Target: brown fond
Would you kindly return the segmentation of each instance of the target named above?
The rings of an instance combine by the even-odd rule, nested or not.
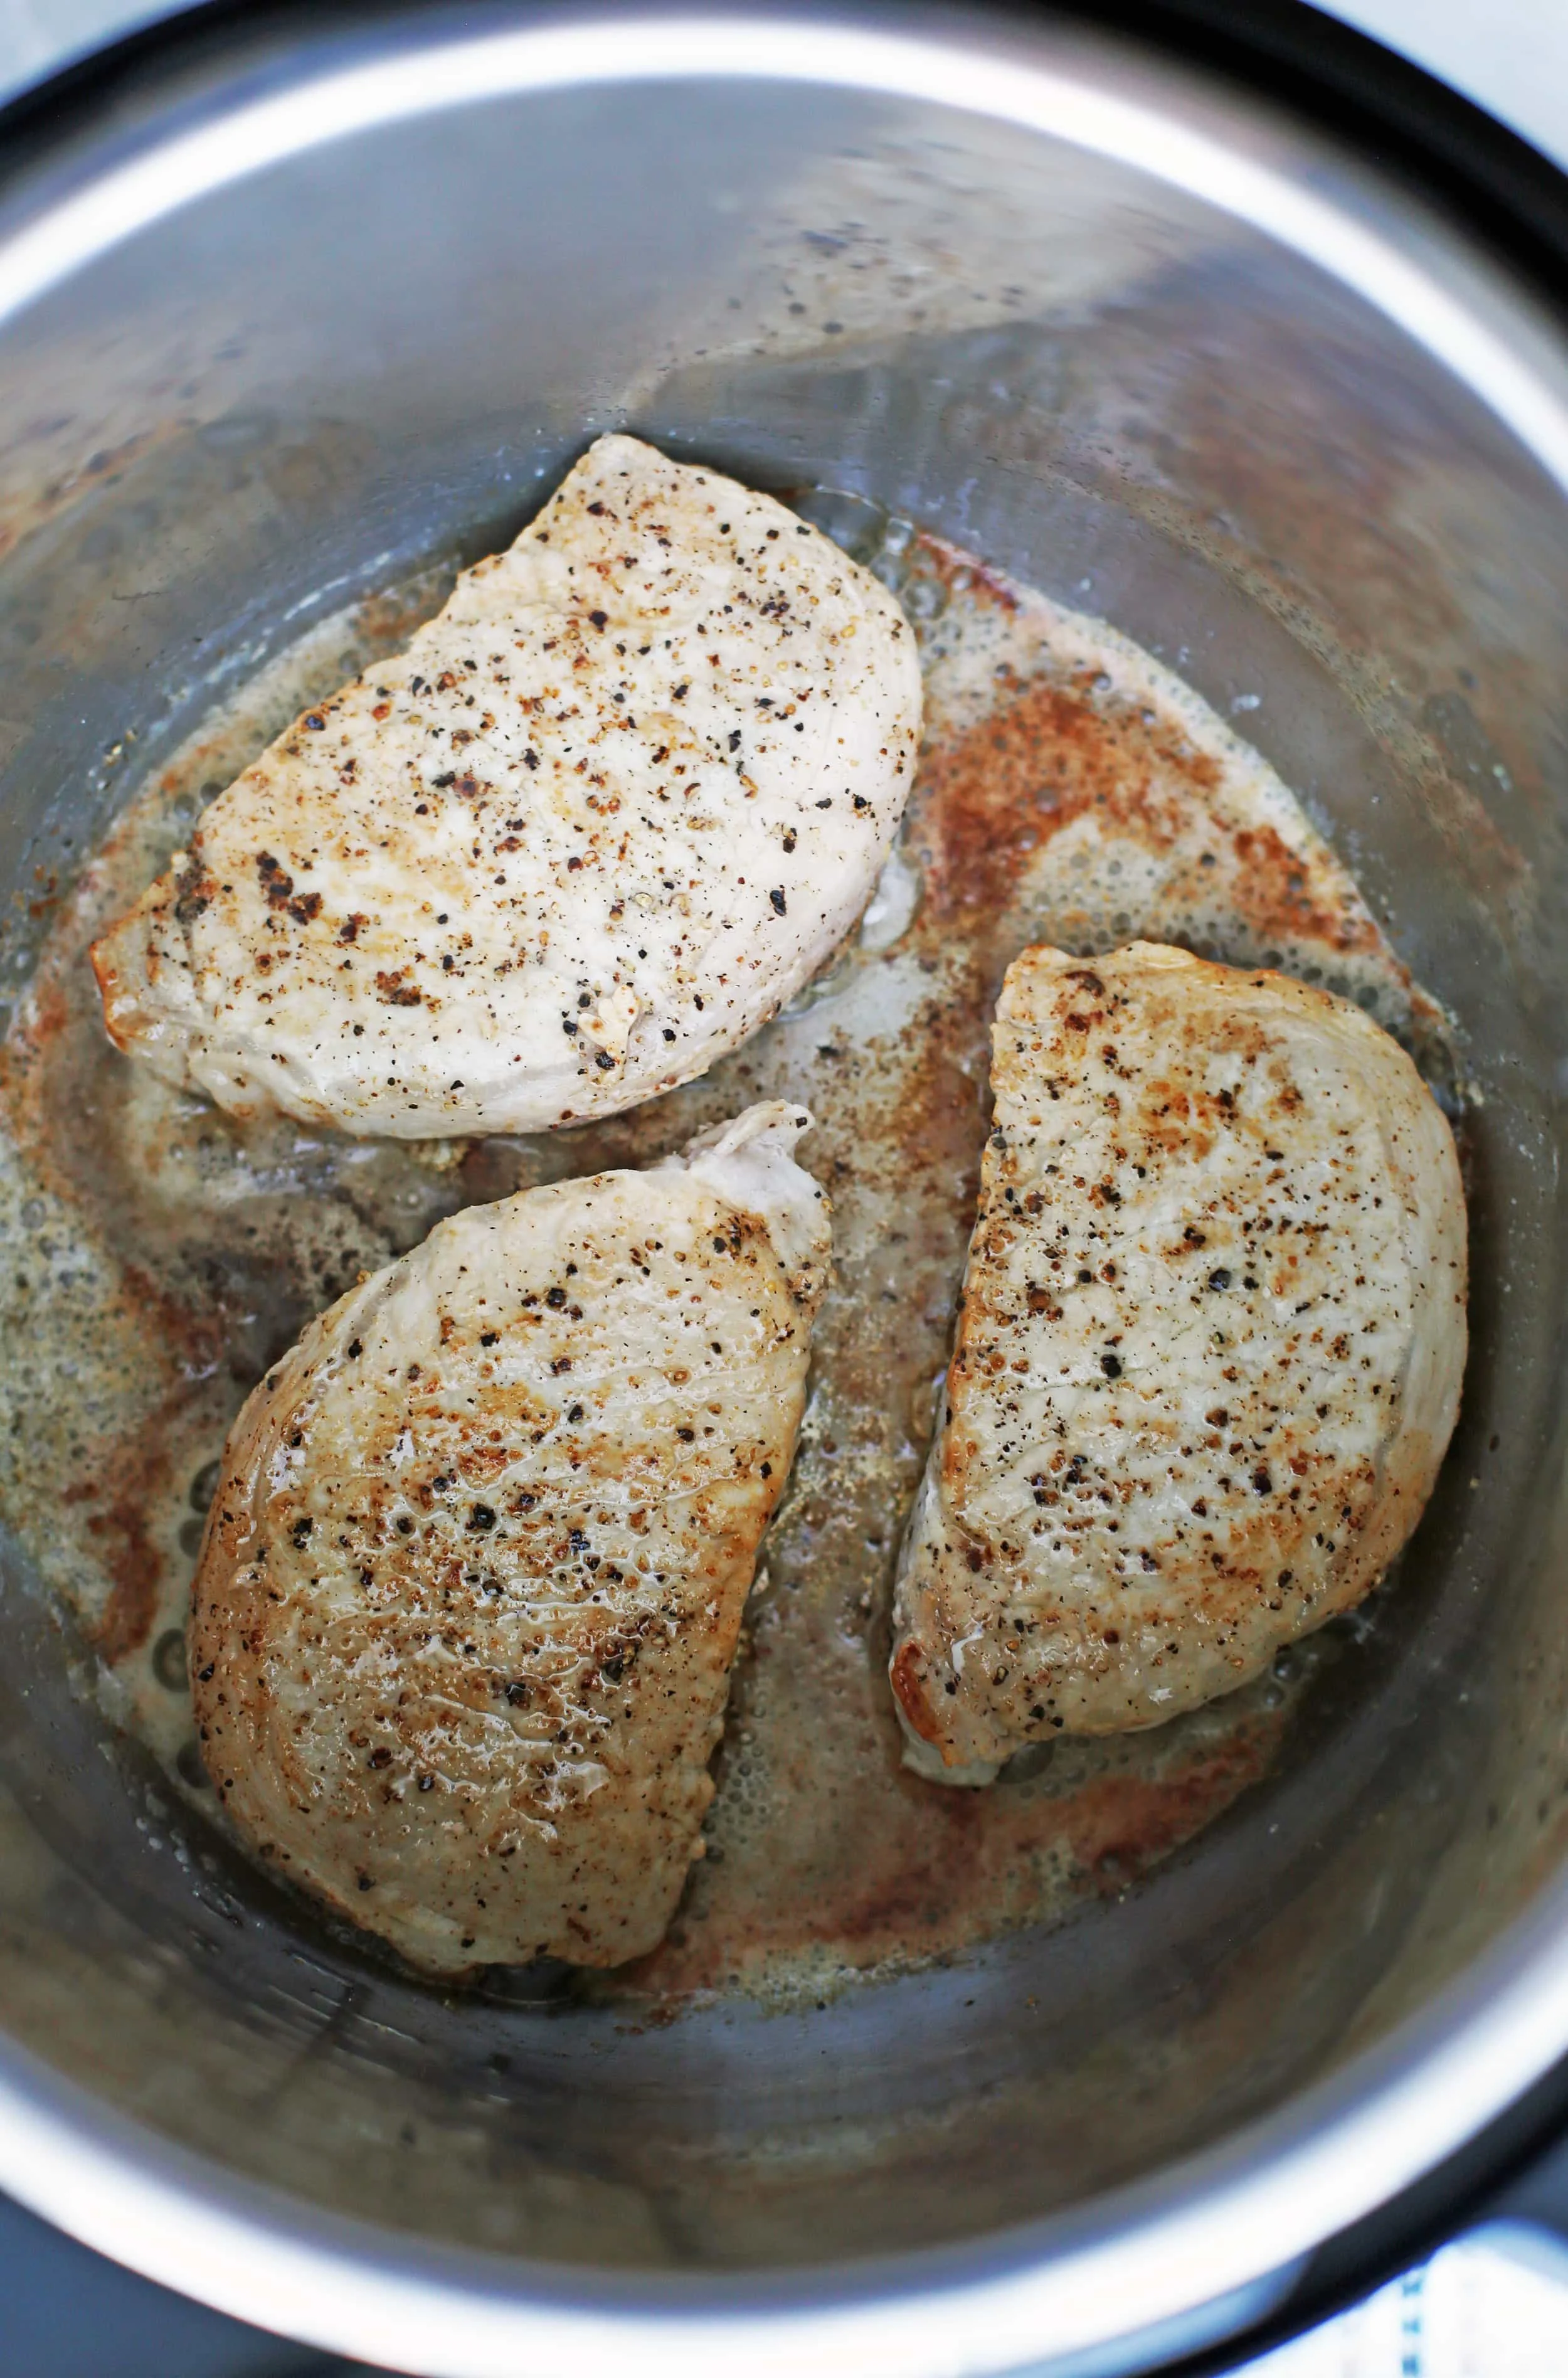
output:
[[[1020,899],[1039,936],[1041,868],[1056,837],[1081,820],[1163,858],[1203,821],[1221,771],[1174,715],[1134,704],[1090,671],[1054,669],[1043,646],[1036,675],[999,674],[991,715],[927,749],[904,840],[924,887],[915,923],[892,951],[837,960],[824,996],[787,1014],[700,1083],[620,1119],[539,1141],[480,1143],[444,1166],[413,1150],[227,1120],[141,1082],[104,1036],[86,947],[174,847],[174,812],[243,766],[285,719],[239,709],[142,794],[49,931],[33,1003],[6,1051],[0,1100],[29,1174],[115,1273],[126,1352],[110,1414],[78,1431],[71,1474],[13,1479],[8,1514],[48,1567],[52,1531],[64,1529],[98,1585],[80,1615],[166,1757],[177,1728],[148,1646],[184,1615],[193,1472],[216,1455],[241,1395],[316,1308],[423,1235],[440,1213],[542,1180],[649,1159],[758,1095],[800,1097],[818,1118],[802,1153],[834,1197],[837,1275],[817,1327],[813,1399],[737,1659],[705,1858],[662,1950],[607,1987],[678,1997],[733,1986],[823,1988],[848,1973],[952,1952],[1008,1928],[1057,1919],[1083,1897],[1123,1888],[1211,1822],[1268,1768],[1289,1716],[1283,1688],[1260,1687],[1149,1735],[1068,1745],[985,1793],[942,1789],[907,1772],[886,1677],[888,1601],[899,1538],[923,1462],[968,1237],[987,1114],[988,1021],[1002,971],[1021,943]],[[1339,871],[1310,873],[1268,822],[1229,834],[1225,879],[1247,955],[1281,937],[1328,964],[1352,950],[1377,955],[1394,987],[1409,984]],[[970,619],[1016,627],[1022,595],[950,548],[922,540],[915,562]],[[397,643],[434,603],[390,594],[365,607],[353,631],[366,662]],[[862,1030],[851,1015],[859,991],[894,988],[893,1021]],[[319,657],[290,690],[294,705],[323,696],[341,672]]]

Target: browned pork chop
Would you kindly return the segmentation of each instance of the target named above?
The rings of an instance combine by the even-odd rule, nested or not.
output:
[[[614,1965],[657,1944],[697,1855],[733,1655],[761,1537],[786,1480],[802,1409],[812,1320],[823,1289],[831,1239],[824,1195],[789,1156],[805,1110],[761,1105],[652,1169],[574,1180],[461,1212],[327,1311],[254,1392],[233,1427],[195,1584],[191,1662],[202,1751],[228,1816],[249,1844],[291,1878],[431,1971],[554,1955],[585,1965]]]
[[[1026,950],[1009,969],[993,1029],[995,1111],[943,1410],[900,1566],[892,1678],[916,1767],[940,1781],[984,1784],[1010,1754],[1060,1729],[1095,1735],[1157,1724],[1257,1675],[1279,1648],[1360,1600],[1409,1536],[1430,1495],[1456,1416],[1466,1349],[1466,1207],[1450,1126],[1404,1051],[1351,1003],[1279,975],[1209,965],[1171,947],[1140,943],[1087,963],[1046,946]]]
[[[93,949],[109,1033],[163,1078],[242,1117],[276,1111],[359,1134],[408,1138],[531,1130],[615,1112],[698,1075],[761,1025],[832,953],[870,897],[909,792],[922,694],[914,638],[892,595],[827,538],[768,497],[619,435],[599,439],[509,550],[477,564],[401,655],[377,665],[303,715],[204,812],[189,847]]]

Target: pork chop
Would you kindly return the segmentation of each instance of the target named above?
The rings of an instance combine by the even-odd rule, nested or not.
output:
[[[598,440],[514,546],[462,574],[446,607],[407,646],[307,712],[206,810],[189,845],[92,953],[111,1037],[175,1087],[203,1092],[238,1118],[274,1111],[365,1135],[414,1138],[533,1130],[613,1113],[699,1075],[768,1019],[829,956],[868,901],[912,783],[922,707],[916,643],[893,596],[820,533],[770,498],[616,435]]]
[[[233,1428],[194,1587],[190,1660],[201,1749],[224,1809],[245,1841],[280,1871],[432,1972],[553,1955],[584,1965],[614,1965],[658,1943],[700,1844],[732,1659],[760,1540],[789,1472],[830,1243],[827,1200],[788,1153],[808,1114],[780,1103],[758,1106],[653,1168],[569,1181],[460,1213],[323,1314],[253,1393]]]
[[[1093,1735],[1158,1724],[1259,1675],[1280,1647],[1359,1602],[1409,1537],[1429,1497],[1456,1416],[1466,1349],[1466,1207],[1450,1126],[1404,1051],[1353,1004],[1283,976],[1207,964],[1171,947],[1139,943],[1086,963],[1047,946],[1026,950],[1008,970],[993,1031],[994,1115],[940,1426],[900,1560],[891,1677],[915,1767],[941,1782],[987,1783],[1011,1753],[1061,1731]]]

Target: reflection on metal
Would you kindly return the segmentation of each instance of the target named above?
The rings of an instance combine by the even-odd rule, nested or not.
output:
[[[218,686],[258,670],[287,618],[336,581],[331,608],[398,570],[498,542],[593,428],[617,421],[772,485],[844,488],[1108,616],[1225,707],[1267,689],[1247,727],[1392,919],[1404,955],[1459,1017],[1480,1090],[1473,1150],[1476,1347],[1459,1447],[1393,1613],[1294,1738],[1297,1755],[1183,1863],[1055,1934],[785,2016],[728,2003],[640,2031],[606,2009],[531,2004],[505,1976],[470,2003],[449,2004],[320,1933],[203,1831],[149,1805],[150,1774],[103,1734],[23,1565],[6,1559],[0,1692],[0,2181],[114,2255],[248,2317],[368,2359],[472,2378],[569,2360],[577,2372],[942,2378],[1071,2358],[1107,2372],[1148,2361],[1151,2330],[1255,2312],[1282,2268],[1467,2140],[1568,2047],[1560,1321],[1556,1087],[1568,1037],[1559,750],[1568,606],[1568,367],[1527,301],[1434,219],[1324,145],[1112,46],[931,16],[915,39],[860,25],[615,16],[455,42],[399,14],[390,34],[241,102],[190,88],[0,208],[0,875],[18,920],[5,979],[21,982],[36,920],[119,802],[120,769],[162,767]]]

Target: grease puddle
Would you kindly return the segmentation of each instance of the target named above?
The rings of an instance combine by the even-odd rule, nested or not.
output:
[[[1333,1628],[1284,1657],[1276,1675],[1155,1732],[1026,1751],[988,1793],[943,1790],[907,1774],[885,1678],[888,1603],[898,1539],[923,1465],[967,1240],[987,1117],[988,1017],[1006,963],[1034,939],[1092,954],[1141,934],[1241,964],[1271,963],[1357,997],[1435,1069],[1444,1063],[1443,1017],[1401,967],[1349,878],[1274,772],[1176,677],[1122,637],[853,499],[820,494],[800,505],[899,591],[919,633],[927,681],[928,744],[898,847],[861,931],[785,1014],[701,1080],[622,1118],[557,1135],[427,1147],[355,1142],[287,1123],[239,1126],[118,1055],[103,1033],[86,950],[179,847],[199,808],[305,705],[400,643],[446,594],[434,575],[322,624],[215,715],[166,769],[140,787],[56,918],[0,1061],[0,1321],[11,1350],[0,1388],[0,1509],[97,1651],[102,1698],[189,1800],[212,1808],[193,1738],[183,1634],[190,1578],[223,1436],[247,1389],[320,1305],[422,1238],[443,1213],[552,1178],[649,1160],[757,1098],[801,1099],[818,1118],[801,1153],[834,1198],[835,1278],[817,1327],[813,1384],[796,1462],[748,1608],[702,1861],[661,1950],[593,1992],[808,1994],[1062,1916],[1085,1896],[1121,1889],[1210,1823],[1276,1758],[1293,1706],[1344,1636]]]

